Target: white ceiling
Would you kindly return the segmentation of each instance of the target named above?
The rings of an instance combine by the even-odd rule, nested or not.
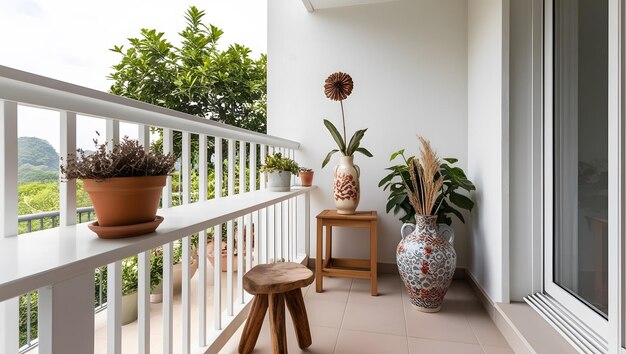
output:
[[[305,7],[311,12],[316,10],[332,8],[369,4],[382,3],[394,1],[398,0],[302,0]]]

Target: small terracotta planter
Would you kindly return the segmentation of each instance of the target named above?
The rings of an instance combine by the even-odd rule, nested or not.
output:
[[[94,207],[97,219],[97,225],[101,227],[123,226],[148,223],[155,221],[161,193],[166,181],[166,176],[143,176],[139,177],[126,177],[110,178],[105,180],[83,179],[85,190],[89,195]],[[155,231],[153,229],[144,233]]]
[[[301,185],[305,187],[309,187],[312,186],[314,171],[307,171],[305,172],[299,172],[299,174],[301,181]]]

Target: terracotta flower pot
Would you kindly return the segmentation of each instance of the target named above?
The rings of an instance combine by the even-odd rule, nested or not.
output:
[[[161,193],[166,181],[166,176],[142,176],[140,177],[125,177],[111,178],[103,180],[84,179],[84,188],[93,203],[99,226],[113,226],[130,225],[150,222],[155,220]]]
[[[301,179],[301,185],[305,187],[313,186],[312,185],[314,171],[307,171],[305,172],[299,172],[299,175]]]

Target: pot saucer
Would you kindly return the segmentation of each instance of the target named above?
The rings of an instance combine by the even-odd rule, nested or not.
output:
[[[164,219],[163,217],[157,215],[154,221],[143,223],[130,225],[116,226],[99,226],[97,221],[88,224],[88,228],[97,234],[101,238],[108,239],[123,238],[142,235],[155,231],[156,229]]]

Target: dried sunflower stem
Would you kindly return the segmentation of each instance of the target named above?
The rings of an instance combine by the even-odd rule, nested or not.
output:
[[[340,100],[340,103],[342,115],[343,130],[344,140],[344,144],[346,147],[347,150],[346,128],[345,123],[345,117],[344,113],[343,100]]]

